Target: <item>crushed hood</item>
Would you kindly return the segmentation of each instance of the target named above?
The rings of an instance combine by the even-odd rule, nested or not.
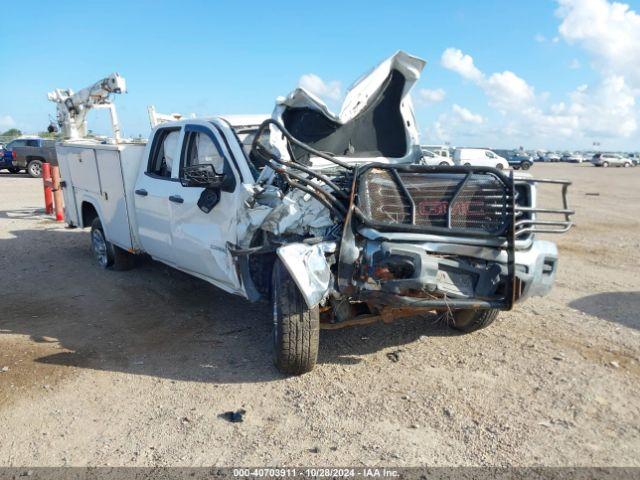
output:
[[[312,93],[302,88],[297,88],[286,97],[278,101],[272,117],[284,125],[295,138],[319,151],[327,152],[346,159],[369,159],[373,158],[406,159],[419,151],[419,138],[409,92],[418,79],[425,64],[423,60],[400,51],[385,60],[367,74],[360,78],[348,91],[339,114],[332,113],[325,103]],[[279,135],[273,135],[272,143],[284,156],[288,156],[286,144],[279,145]],[[292,150],[296,158],[308,157],[308,153],[294,146]]]

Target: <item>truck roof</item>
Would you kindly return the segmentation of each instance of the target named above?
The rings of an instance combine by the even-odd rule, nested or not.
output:
[[[208,122],[217,119],[221,119],[229,123],[230,126],[234,128],[254,126],[260,125],[265,120],[272,117],[270,115],[264,114],[256,114],[236,115],[230,114],[232,115],[222,115],[208,116],[189,118],[182,118],[178,120],[164,122],[157,125],[165,127],[173,125],[177,126],[195,122]]]
[[[233,127],[247,126],[252,125],[258,125],[267,119],[272,117],[267,114],[253,114],[239,115],[233,114],[231,115],[220,115],[219,117],[224,119]]]

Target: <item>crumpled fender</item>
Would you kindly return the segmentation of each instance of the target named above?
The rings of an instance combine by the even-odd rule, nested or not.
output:
[[[278,256],[293,279],[309,308],[317,306],[329,293],[332,275],[325,254],[335,252],[337,246],[335,242],[321,242],[312,245],[301,243],[293,243],[282,246],[277,249]]]

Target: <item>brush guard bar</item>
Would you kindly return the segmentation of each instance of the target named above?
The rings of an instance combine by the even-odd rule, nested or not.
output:
[[[554,208],[532,207],[518,205],[518,195],[516,191],[516,202],[514,214],[514,225],[516,238],[520,238],[531,234],[540,233],[550,233],[559,234],[567,232],[573,225],[571,217],[576,212],[569,208],[567,195],[568,187],[573,183],[565,180],[526,178],[518,178],[517,183],[536,185],[556,185],[561,186],[561,195],[563,208],[558,209]],[[540,215],[552,216],[553,220],[545,220],[537,217]],[[563,217],[560,220],[558,216]]]
[[[358,231],[358,224],[381,231],[424,233],[460,237],[469,237],[497,241],[507,253],[506,271],[502,275],[502,289],[488,298],[456,298],[449,296],[416,297],[363,288],[350,289],[348,280],[355,272],[348,259],[344,261],[342,251],[339,262],[339,285],[345,287],[343,293],[352,293],[355,297],[380,307],[428,309],[491,308],[510,310],[515,302],[520,287],[516,277],[515,254],[515,201],[517,197],[512,176],[493,168],[486,167],[403,165],[383,164],[378,163],[361,166],[356,171],[354,204],[346,223],[341,249],[348,248],[348,232]]]

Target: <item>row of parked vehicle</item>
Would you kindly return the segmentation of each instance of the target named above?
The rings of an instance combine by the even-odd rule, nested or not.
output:
[[[441,165],[482,166],[500,169],[505,169],[510,167],[516,169],[528,170],[532,165],[534,161],[533,157],[521,151],[515,150],[511,151],[507,150],[493,150],[482,148],[458,148],[452,149],[448,146],[436,145],[422,145],[422,163],[428,165]]]
[[[546,162],[586,163],[591,163],[596,166],[604,166],[602,167],[616,166],[629,167],[638,165],[639,161],[639,154],[631,153],[627,154],[594,152],[578,153],[567,153],[561,154],[553,152],[537,152],[537,161]]]
[[[640,155],[632,153],[628,154],[594,152],[585,154],[579,153],[568,153],[560,154],[553,152],[529,152],[522,150],[509,150],[499,149],[493,150],[482,148],[453,148],[441,145],[421,145],[423,157],[422,162],[427,165],[452,165],[475,166],[486,166],[500,169],[509,168],[527,170],[536,162],[556,162],[579,163],[587,162],[599,167],[607,167],[611,166],[630,167],[638,165],[640,159]]]
[[[0,170],[5,169],[12,173],[19,173],[24,170],[32,177],[36,178],[42,176],[42,164],[46,162],[57,164],[57,160],[54,140],[38,138],[39,137],[23,137],[12,140],[5,145],[0,145]]]

